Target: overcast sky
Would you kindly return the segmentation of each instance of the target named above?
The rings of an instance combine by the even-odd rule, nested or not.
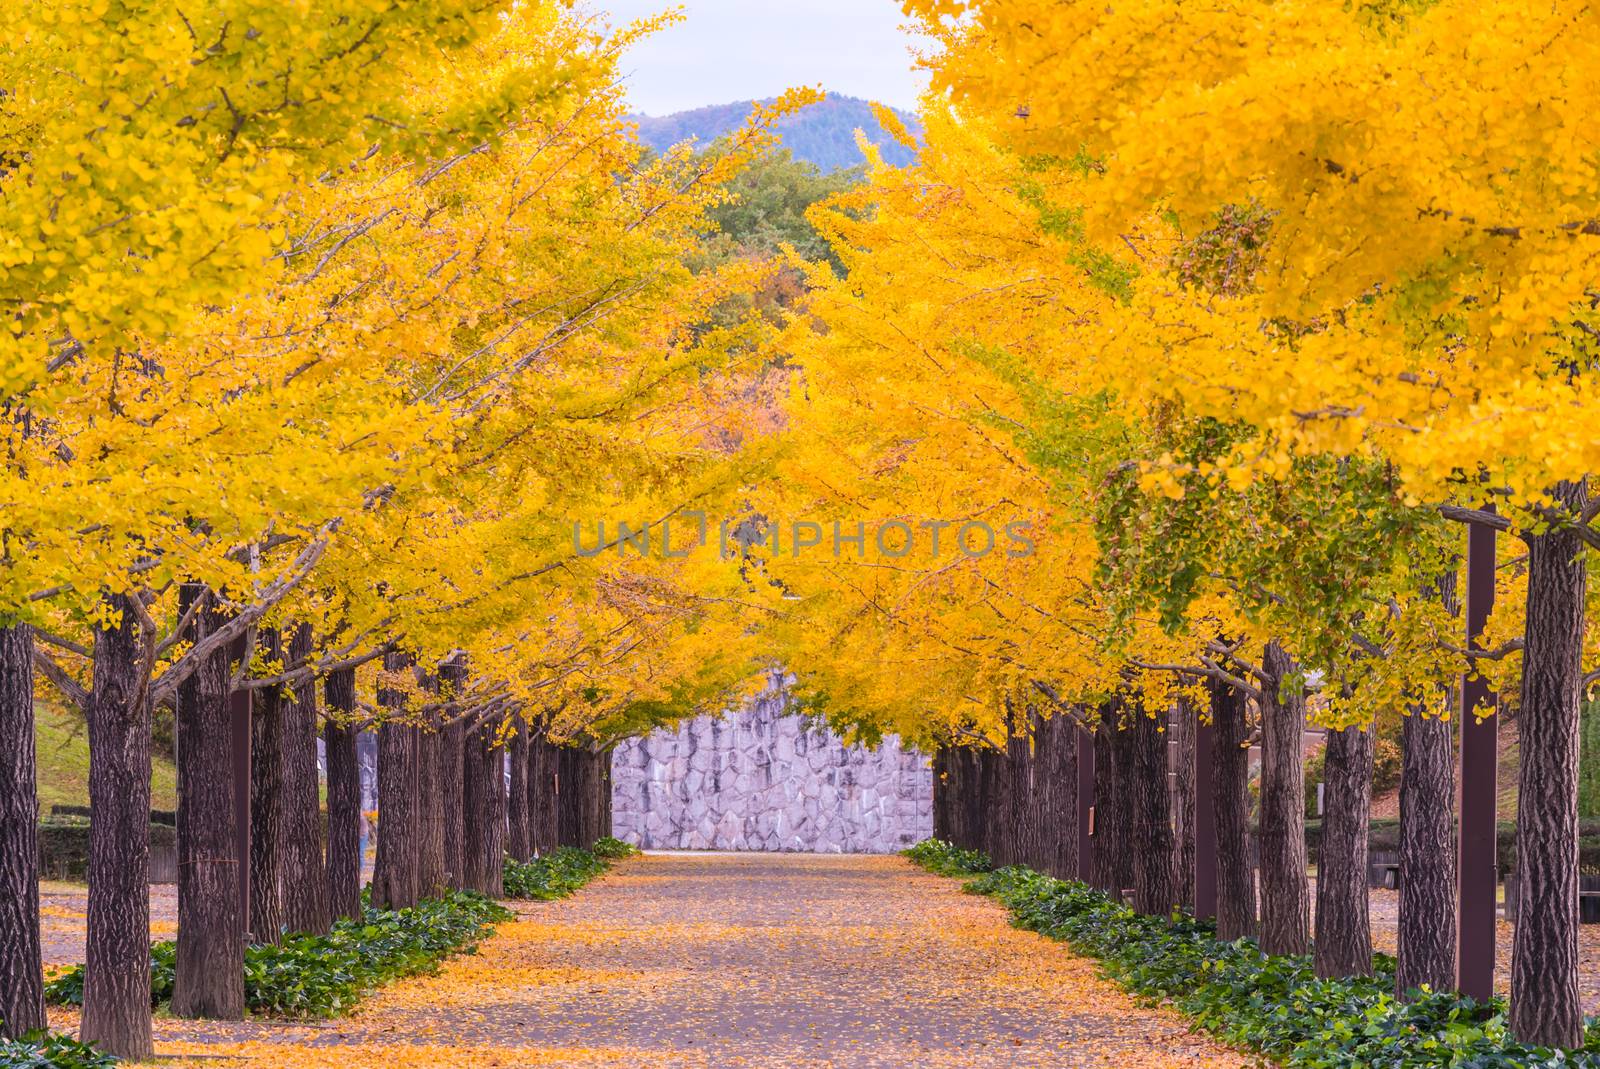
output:
[[[680,0],[687,18],[631,50],[622,63],[632,108],[646,114],[659,115],[701,106],[770,97],[797,85],[821,85],[824,89],[909,109],[914,107],[924,79],[912,71],[908,49],[912,39],[901,31],[900,0]],[[585,6],[610,13],[618,24],[674,7],[673,0],[584,0]]]

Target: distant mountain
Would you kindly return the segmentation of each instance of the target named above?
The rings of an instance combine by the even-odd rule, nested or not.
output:
[[[878,146],[887,162],[900,167],[911,163],[915,155],[896,141],[879,125],[867,100],[830,93],[826,100],[785,118],[776,125],[785,145],[796,159],[811,162],[824,171],[856,166],[864,161],[855,141],[855,131],[860,128]],[[740,127],[750,115],[751,102],[738,102],[689,110],[659,117],[635,115],[641,141],[659,151],[693,137],[703,147]],[[920,134],[920,126],[914,115],[896,110],[896,114],[913,134]]]

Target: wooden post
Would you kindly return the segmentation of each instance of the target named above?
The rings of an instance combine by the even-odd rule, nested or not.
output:
[[[1457,918],[1458,928],[1457,989],[1463,994],[1486,1002],[1494,992],[1497,872],[1496,811],[1498,751],[1498,717],[1490,714],[1479,720],[1477,712],[1494,713],[1495,697],[1484,679],[1469,672],[1461,679],[1461,767]],[[1481,649],[1481,635],[1494,602],[1496,569],[1495,530],[1480,524],[1468,525],[1465,614],[1468,649]]]
[[[1217,848],[1215,818],[1215,788],[1213,776],[1213,726],[1208,717],[1202,714],[1199,703],[1195,703],[1190,713],[1196,717],[1193,754],[1195,803],[1194,808],[1194,915],[1197,920],[1215,918],[1217,903]]]
[[[1076,787],[1078,815],[1077,825],[1078,833],[1077,869],[1075,877],[1078,881],[1088,883],[1093,879],[1095,842],[1093,820],[1095,800],[1095,756],[1093,731],[1079,724],[1077,746],[1077,783]]]

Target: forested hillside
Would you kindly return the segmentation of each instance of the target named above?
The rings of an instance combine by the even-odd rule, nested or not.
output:
[[[913,153],[895,140],[878,124],[868,100],[831,93],[826,99],[781,120],[776,126],[784,144],[796,159],[812,163],[824,171],[855,166],[864,160],[854,137],[858,128],[880,147],[886,160],[898,167],[912,163]],[[635,115],[641,141],[659,151],[690,138],[706,144],[739,128],[749,116],[751,102],[741,101],[720,105],[709,106],[658,117]],[[913,133],[921,130],[915,116],[897,110],[896,114]]]

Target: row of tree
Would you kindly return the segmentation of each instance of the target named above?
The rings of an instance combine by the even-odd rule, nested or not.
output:
[[[616,29],[559,1],[427,0],[375,9],[363,0],[297,6],[250,0],[183,12],[161,1],[48,0],[5,21],[0,47],[0,467],[0,1029],[11,1035],[40,1026],[34,701],[75,706],[88,722],[91,820],[84,1039],[129,1059],[150,1056],[148,843],[153,711],[174,709],[179,787],[179,1015],[240,1013],[242,935],[321,930],[357,902],[354,735],[380,735],[377,903],[401,906],[442,887],[498,888],[501,856],[591,839],[606,824],[601,753],[617,737],[731,700],[750,684],[755,638],[739,618],[749,585],[714,542],[685,558],[577,552],[573,523],[636,517],[651,534],[683,508],[733,508],[758,456],[740,448],[759,429],[743,411],[763,327],[739,300],[771,279],[774,265],[706,241],[730,181],[773,144],[772,123],[816,94],[786,96],[708,152],[646,153],[629,133],[616,65],[624,48],[663,19]],[[328,833],[323,853],[314,761],[319,730],[328,748]],[[251,887],[239,886],[240,793],[250,794]],[[584,806],[552,811],[544,785],[558,778]],[[250,707],[247,776],[238,733]],[[510,793],[494,773],[513,751]]]
[[[1600,340],[1592,322],[1600,263],[1600,185],[1583,101],[1594,93],[1600,28],[1585,4],[1559,2],[1532,14],[1512,4],[1040,3],[1035,0],[913,0],[906,6],[934,42],[920,136],[882,125],[919,152],[914,166],[893,169],[869,152],[868,181],[810,211],[835,260],[802,265],[810,290],[781,339],[798,382],[784,415],[795,433],[760,511],[851,533],[866,515],[865,538],[816,553],[763,552],[761,565],[792,601],[767,630],[813,709],[867,740],[891,732],[940,748],[965,797],[974,783],[1031,839],[1034,804],[1003,771],[1051,760],[1057,718],[1094,734],[1096,798],[1096,835],[1153,846],[1105,861],[1147,868],[1099,878],[1158,909],[1180,898],[1163,888],[1158,768],[1144,734],[1175,705],[1199,713],[1211,740],[1209,769],[1218,925],[1280,951],[1310,947],[1300,743],[1308,719],[1329,729],[1325,895],[1320,966],[1331,974],[1365,968],[1363,847],[1374,719],[1404,717],[1401,986],[1456,987],[1457,925],[1492,941],[1494,862],[1475,852],[1464,889],[1489,911],[1456,917],[1456,738],[1493,741],[1494,706],[1516,711],[1520,743],[1511,1027],[1526,1042],[1575,1048],[1584,1028],[1577,973],[1577,732],[1580,697],[1600,679],[1587,560],[1600,541],[1587,482],[1596,465]],[[1471,835],[1494,823],[1481,801],[1495,761],[1469,745]],[[1247,842],[1245,741],[1263,748],[1258,838]],[[1030,535],[1023,547],[986,539],[1014,523]],[[1259,851],[1259,901],[1241,862]]]

